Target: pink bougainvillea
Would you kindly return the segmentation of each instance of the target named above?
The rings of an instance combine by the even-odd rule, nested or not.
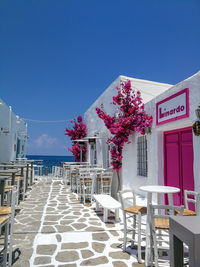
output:
[[[66,132],[65,135],[68,135],[72,141],[72,146],[71,150],[69,147],[68,150],[74,155],[75,161],[80,161],[81,151],[78,142],[74,141],[75,140],[84,138],[87,135],[86,130],[86,126],[83,122],[82,116],[78,116],[77,119],[72,120],[71,123],[73,123],[72,129],[70,129],[66,128]],[[86,145],[84,145],[82,149],[82,161],[86,160],[85,159],[85,155],[87,151]]]
[[[138,132],[144,135],[145,133],[145,127],[148,127],[152,125],[153,120],[152,116],[148,116],[145,111],[143,101],[142,103],[141,93],[132,89],[130,79],[126,82],[122,82],[120,88],[118,87],[116,88],[118,92],[117,96],[114,96],[112,104],[118,106],[118,112],[116,116],[111,116],[106,113],[103,108],[102,104],[100,108],[96,108],[97,113],[99,117],[104,121],[105,125],[108,129],[112,135],[112,137],[108,139],[108,143],[114,144],[113,145],[110,151],[111,155],[111,164],[118,173],[122,166],[122,152],[124,144],[129,142],[129,135],[134,132]]]

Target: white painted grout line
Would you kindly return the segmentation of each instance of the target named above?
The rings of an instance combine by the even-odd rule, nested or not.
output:
[[[46,215],[46,210],[48,206],[52,191],[53,185],[53,180],[50,187],[50,191],[48,196],[47,201],[44,207],[43,212],[41,219],[41,222],[40,227],[38,231],[38,234],[35,236],[33,244],[33,253],[29,261],[30,262],[30,266],[37,266],[33,264],[36,254],[37,244],[38,246],[37,241],[38,237],[41,233],[42,227],[43,227],[44,219]]]
[[[48,196],[47,201],[44,207],[39,230],[37,234],[34,239],[33,246],[33,253],[30,260],[30,266],[37,266],[39,265],[34,265],[34,261],[37,256],[41,256],[42,257],[46,255],[39,255],[35,252],[37,252],[37,246],[40,244],[44,244],[46,245],[51,244],[55,244],[57,245],[56,249],[52,255],[47,255],[51,257],[51,263],[42,265],[52,265],[56,267],[60,265],[65,263],[59,262],[56,259],[56,255],[60,252],[65,252],[61,249],[62,243],[71,242],[79,242],[87,240],[89,243],[87,250],[94,251],[92,244],[92,232],[79,231],[64,233],[54,232],[56,233],[43,234],[41,233],[44,222],[45,217],[47,214],[47,208],[50,203],[50,199],[53,193],[53,185],[55,180],[52,180],[50,187],[49,195]],[[105,224],[105,230],[109,237],[108,241],[99,243],[105,243],[106,246],[104,250],[104,255],[108,260],[108,264],[102,264],[98,265],[99,267],[104,266],[110,267],[114,265],[112,262],[118,260],[112,258],[109,254],[112,250],[109,249],[113,243],[119,243],[118,239],[123,237],[123,231],[120,225],[120,229],[106,227]],[[75,263],[78,267],[83,260],[87,260],[82,257],[80,249],[76,250],[79,255],[79,259],[75,262],[70,262],[67,264],[71,264]],[[137,262],[137,258],[133,258],[129,260],[122,259],[122,262],[126,263],[128,267],[132,266],[133,262]],[[60,185],[59,192],[57,196],[55,196],[53,200],[57,202],[56,207],[59,201],[58,198],[63,188],[63,185]],[[112,230],[118,232],[119,236],[114,236],[109,232]],[[102,255],[102,253],[95,252],[94,256],[91,259]],[[61,242],[57,242],[56,235],[61,235]],[[70,205],[70,199],[67,195],[67,201]],[[61,218],[58,222],[60,223]],[[77,222],[78,219],[74,221]],[[70,207],[73,208],[73,205]]]

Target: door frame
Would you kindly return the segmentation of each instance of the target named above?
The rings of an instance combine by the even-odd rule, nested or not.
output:
[[[165,140],[165,136],[168,134],[184,131],[191,130],[192,133],[192,126],[189,127],[181,128],[173,130],[165,131],[163,133],[163,152],[164,168],[164,185],[168,184],[167,183],[167,174],[166,157],[166,149]],[[182,197],[183,199],[182,193],[182,189],[183,185],[181,179],[180,179],[182,175],[182,163],[180,159],[179,163],[179,167],[181,174],[180,172],[179,183],[181,187],[180,190],[180,197],[182,203]],[[180,152],[180,146],[179,148],[179,154]],[[193,137],[192,139],[192,144],[193,142]],[[194,166],[192,167],[194,168]],[[192,170],[194,171],[194,169]],[[192,134],[193,136],[193,133]],[[193,159],[194,161],[194,158]]]

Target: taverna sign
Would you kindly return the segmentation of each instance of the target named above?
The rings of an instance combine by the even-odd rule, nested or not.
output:
[[[158,125],[166,123],[172,121],[184,118],[189,116],[189,89],[187,88],[183,90],[182,90],[175,94],[161,101],[156,104],[156,124]]]

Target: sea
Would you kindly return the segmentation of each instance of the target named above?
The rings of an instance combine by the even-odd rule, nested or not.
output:
[[[62,166],[61,162],[74,162],[74,160],[73,156],[52,156],[34,155],[26,155],[27,159],[34,160],[35,160],[35,164],[39,164],[43,166],[42,169],[42,174],[47,173],[49,174],[52,173],[52,166]]]

